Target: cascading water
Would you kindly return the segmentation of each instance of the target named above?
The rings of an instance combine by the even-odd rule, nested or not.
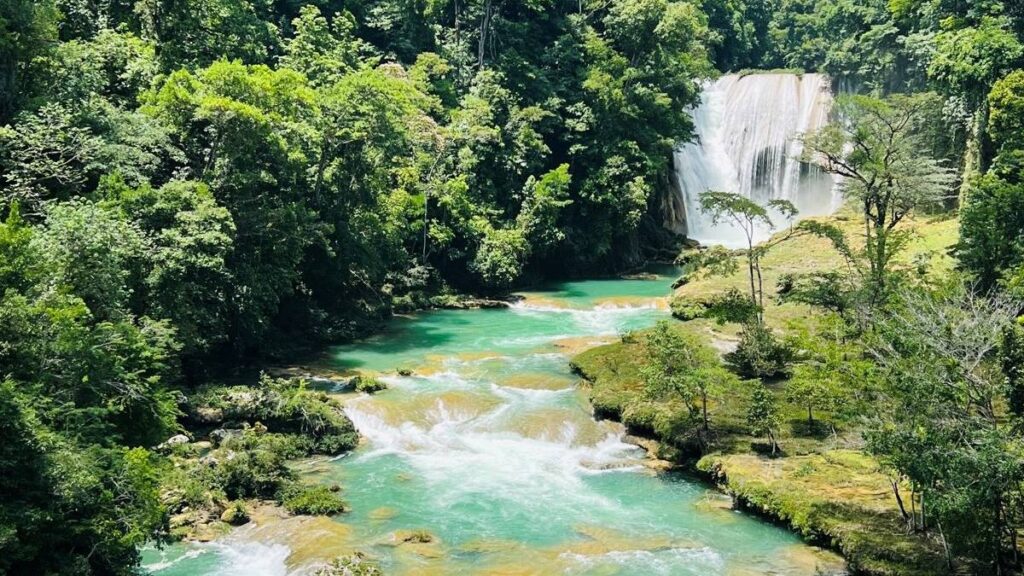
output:
[[[763,204],[775,198],[792,201],[802,216],[827,214],[835,210],[840,200],[834,178],[815,167],[799,161],[802,146],[799,135],[815,131],[827,123],[832,101],[828,79],[820,74],[761,73],[745,75],[728,74],[705,86],[701,104],[694,110],[695,140],[679,147],[674,154],[674,171],[685,214],[683,222],[669,222],[675,229],[684,229],[688,236],[705,244],[742,245],[746,242],[741,231],[723,223],[716,225],[701,210],[698,196],[702,193],[711,190],[737,193]],[[771,230],[759,230],[760,239],[767,237]]]
[[[566,283],[552,290],[524,294],[525,299],[507,309],[434,311],[393,320],[386,331],[369,339],[337,349],[336,365],[378,372],[390,389],[371,395],[338,395],[364,440],[355,452],[330,461],[315,459],[297,465],[306,480],[341,485],[352,511],[334,518],[282,517],[253,508],[252,521],[216,542],[146,550],[144,567],[155,576],[195,576],[245,574],[253,576],[309,576],[327,561],[357,549],[372,556],[388,575],[453,574],[686,575],[775,574],[789,576],[843,572],[840,560],[805,547],[793,534],[719,506],[726,503],[708,489],[682,476],[656,472],[642,450],[629,442],[622,424],[593,418],[587,391],[580,388],[567,363],[574,350],[619,339],[619,334],[648,326],[668,315],[665,298],[679,270],[668,269],[651,280],[600,280]],[[431,542],[410,542],[403,536],[422,530],[431,535]],[[412,375],[395,374],[398,367],[410,368]]]

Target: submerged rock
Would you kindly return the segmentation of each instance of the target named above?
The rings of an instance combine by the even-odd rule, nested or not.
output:
[[[397,516],[398,512],[395,508],[387,507],[380,507],[369,512],[368,516],[371,520],[380,521],[391,519]]]
[[[343,374],[327,367],[297,365],[293,366],[267,368],[267,373],[273,377],[280,378],[305,380],[311,388],[327,392],[344,392],[354,390],[358,384],[360,376],[356,374]]]

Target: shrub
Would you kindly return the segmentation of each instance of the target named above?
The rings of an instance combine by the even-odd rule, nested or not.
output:
[[[713,318],[720,324],[729,323],[737,323],[744,324],[755,321],[761,311],[761,307],[754,303],[749,296],[735,288],[731,288],[722,293],[715,295],[705,303],[704,317]]]
[[[266,450],[255,449],[250,451],[234,452],[227,455],[216,464],[216,482],[230,499],[249,498],[271,498],[279,489],[282,483],[292,479],[293,475],[281,454]]]
[[[307,441],[295,441],[293,445],[301,448],[305,453],[288,456],[293,458],[311,454],[325,454],[332,455],[354,448],[358,442],[358,435],[352,423],[344,413],[340,404],[322,392],[307,389],[303,381],[295,380],[275,379],[263,375],[257,386],[212,387],[200,391],[191,399],[189,411],[193,418],[200,414],[220,414],[222,420],[239,425],[261,423],[267,426],[271,431],[306,437]]]
[[[361,376],[356,379],[355,390],[359,392],[363,392],[371,394],[380,391],[387,389],[387,384],[379,379],[372,377]]]
[[[814,272],[800,275],[789,273],[782,275],[777,284],[777,292],[781,302],[790,302],[801,303],[826,309],[842,314],[851,307],[855,289],[847,277],[837,272]]]
[[[727,364],[739,375],[746,378],[768,379],[785,375],[788,371],[793,354],[791,350],[775,336],[771,330],[763,324],[758,322],[752,322],[744,325],[740,335],[740,341],[735,351],[728,353],[724,356]]]
[[[708,304],[705,300],[696,298],[681,296],[676,296],[670,300],[670,309],[674,317],[680,320],[685,321],[692,320],[705,317],[708,308]]]
[[[250,519],[249,513],[243,503],[239,501],[235,501],[228,506],[220,516],[221,521],[234,526],[239,526],[247,523]]]
[[[334,515],[346,511],[346,503],[339,495],[328,487],[323,485],[309,486],[304,486],[297,484],[291,484],[283,490],[280,498],[284,507],[293,514],[316,515]]]

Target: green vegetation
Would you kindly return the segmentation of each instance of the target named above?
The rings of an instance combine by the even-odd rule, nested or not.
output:
[[[333,515],[346,511],[346,504],[337,494],[335,490],[325,486],[318,486],[306,487],[294,486],[286,489],[282,495],[283,506],[290,512],[298,514],[321,515]]]
[[[256,386],[208,386],[196,391],[184,406],[185,417],[194,429],[206,431],[209,441],[191,442],[186,436],[177,436],[156,448],[167,456],[163,467],[159,501],[168,514],[168,535],[173,538],[207,538],[218,530],[218,521],[233,526],[248,521],[247,501],[275,501],[294,514],[333,515],[345,511],[345,504],[334,490],[321,486],[302,486],[288,461],[312,455],[333,455],[355,448],[359,437],[338,402],[321,393],[308,390],[303,382],[262,377]]]
[[[861,207],[864,229],[862,249],[854,248],[849,238],[838,228],[812,220],[801,227],[829,239],[851,269],[856,272],[867,293],[862,296],[869,307],[879,307],[890,294],[891,267],[895,255],[904,249],[910,238],[909,231],[898,226],[909,214],[938,206],[952,191],[953,174],[928,154],[921,125],[926,119],[924,111],[937,105],[937,99],[931,93],[912,96],[895,95],[884,99],[861,96],[841,97],[838,102],[839,113],[846,121],[833,123],[805,138],[804,160],[820,166],[825,172],[841,176],[844,196],[852,205]]]
[[[891,492],[885,490],[888,479],[879,470],[877,461],[859,451],[840,448],[770,459],[756,454],[709,454],[696,463],[696,467],[733,494],[741,507],[785,522],[809,541],[835,548],[841,552],[856,574],[893,574],[923,576],[943,573],[945,569],[941,546],[908,530],[905,523],[893,508]]]
[[[387,389],[387,384],[381,380],[375,377],[359,376],[355,385],[355,390],[359,392],[374,393]]]
[[[716,300],[730,301],[728,293],[749,285],[749,270],[717,275],[703,270],[680,284],[675,313],[697,301],[695,317],[579,354],[573,364],[588,381],[597,416],[620,418],[634,434],[652,435],[661,441],[660,456],[690,464],[735,496],[737,504],[786,522],[810,540],[839,549],[859,574],[993,573],[1015,571],[1014,536],[1021,521],[1011,502],[1018,502],[1021,439],[1018,419],[1020,328],[1013,320],[1021,305],[1012,296],[979,292],[971,279],[957,275],[943,258],[922,260],[920,256],[954,244],[950,222],[908,219],[889,228],[900,231],[893,258],[878,270],[887,289],[872,289],[876,275],[859,273],[857,262],[872,258],[854,232],[872,220],[842,216],[808,221],[761,262],[765,277],[776,279],[777,298],[765,298],[764,323],[737,320],[739,332],[721,324],[730,317],[709,312]],[[735,349],[722,354],[722,363],[741,376],[764,378],[764,382],[734,380],[729,391],[710,402],[706,443],[692,442],[700,427],[679,404],[651,402],[644,383],[669,366],[656,360],[657,351],[666,347],[656,334],[677,334],[677,341],[738,340]],[[665,377],[708,365],[704,360],[666,371]],[[757,374],[756,366],[778,367]],[[823,253],[821,242],[838,250]],[[835,264],[839,254],[850,266]]]
[[[368,559],[364,554],[357,552],[353,554],[340,557],[336,559],[328,566],[321,569],[316,572],[316,576],[383,576],[383,572],[373,561]]]
[[[139,1],[0,0],[0,489],[0,573],[134,574],[142,544],[163,541],[209,521],[244,522],[246,499],[291,499],[293,509],[331,513],[341,505],[321,490],[294,494],[289,459],[353,449],[358,435],[334,401],[297,383],[263,378],[217,387],[239,367],[368,333],[395,312],[455,303],[460,293],[496,294],[549,277],[626,271],[652,255],[678,251],[681,239],[659,227],[672,149],[691,138],[700,82],[722,71],[756,68],[823,72],[852,94],[838,101],[844,119],[805,139],[806,161],[843,177],[849,208],[836,219],[815,219],[740,254],[714,249],[689,251],[673,313],[688,321],[576,359],[593,381],[595,411],[667,439],[666,447],[735,457],[751,432],[769,435],[788,458],[825,456],[823,432],[830,432],[886,472],[907,533],[890,548],[865,520],[854,531],[820,528],[869,570],[915,561],[901,543],[941,543],[947,566],[984,573],[1019,571],[1018,534],[1022,519],[1020,329],[1013,323],[1024,284],[1024,49],[1024,3],[1007,0],[652,0],[404,3],[391,0],[260,2],[253,0]],[[706,199],[716,217],[766,224],[765,207],[722,191]],[[726,359],[738,376],[763,380],[743,383],[725,372],[703,341],[724,344],[740,340]],[[377,570],[349,557],[338,571]],[[383,386],[368,377],[357,388],[370,394]]]

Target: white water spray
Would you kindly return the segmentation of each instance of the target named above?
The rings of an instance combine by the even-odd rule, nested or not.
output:
[[[696,141],[678,147],[674,157],[674,169],[685,213],[685,229],[688,236],[705,244],[743,245],[745,241],[740,231],[725,224],[714,225],[700,209],[699,194],[711,190],[737,193],[763,204],[775,198],[793,201],[802,216],[829,214],[837,208],[840,200],[834,179],[819,169],[798,161],[802,150],[800,135],[814,131],[827,123],[832,101],[827,78],[819,74],[789,74],[763,73],[742,76],[733,74],[723,76],[705,88],[701,104],[694,112]],[[769,235],[770,230],[761,230],[761,240]],[[670,222],[679,229],[684,222]]]

